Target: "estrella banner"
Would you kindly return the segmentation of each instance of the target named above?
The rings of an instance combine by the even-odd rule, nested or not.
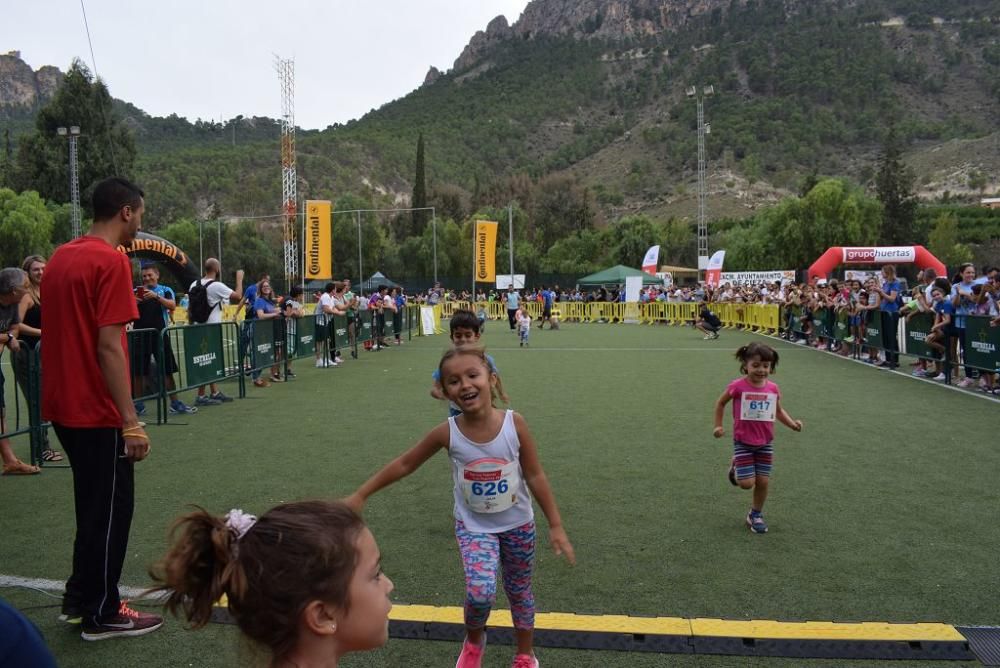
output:
[[[712,255],[707,266],[705,279],[707,284],[715,286],[720,284],[720,280],[725,256],[725,250],[719,250]]]
[[[660,245],[654,245],[648,249],[642,262],[642,271],[648,274],[656,275],[657,271],[658,261],[660,249]]]
[[[475,232],[475,282],[494,282],[496,278],[495,260],[498,223],[490,221],[476,221]]]
[[[306,204],[305,247],[305,262],[304,275],[306,279],[315,280],[329,280],[333,278],[332,265],[331,220],[331,201],[308,200]]]

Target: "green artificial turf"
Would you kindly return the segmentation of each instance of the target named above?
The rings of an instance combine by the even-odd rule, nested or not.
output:
[[[1000,579],[996,566],[999,451],[990,440],[1000,425],[1000,404],[773,340],[782,356],[776,376],[786,410],[806,424],[800,435],[777,424],[771,496],[765,510],[771,533],[753,536],[742,523],[751,498],[725,481],[731,450],[731,419],[724,439],[712,438],[713,403],[739,369],[732,353],[753,335],[726,330],[718,341],[705,341],[693,329],[631,325],[564,325],[560,332],[532,331],[530,349],[521,349],[505,324],[492,323],[482,341],[495,358],[513,405],[528,420],[579,561],[573,569],[550,552],[541,512],[535,592],[539,611],[748,619],[927,622],[1000,625],[994,598]],[[448,339],[437,335],[347,361],[341,368],[315,369],[309,359],[296,362],[298,380],[264,389],[248,388],[248,399],[206,409],[166,426],[150,427],[152,454],[136,467],[136,510],[122,584],[144,587],[148,567],[163,553],[168,523],[194,502],[220,514],[235,506],[259,514],[280,501],[346,494],[444,418],[447,408],[429,396],[430,376]],[[461,605],[464,587],[452,526],[449,464],[440,453],[415,474],[371,499],[365,515],[381,547],[385,569],[395,583],[394,601],[416,604]],[[214,627],[192,634],[172,619],[165,630],[142,639],[87,644],[54,622],[57,601],[26,590],[0,589],[40,625],[62,666],[138,665],[151,666],[245,666],[248,657],[232,627]],[[74,529],[70,472],[52,468],[39,476],[0,479],[0,502],[4,506],[0,574],[62,580],[68,575]],[[805,661],[542,650],[538,654],[547,666],[801,666]],[[440,666],[453,662],[458,648],[450,643],[391,640],[387,648],[345,663],[350,666]],[[511,647],[492,647],[483,666],[509,666]],[[27,448],[24,438],[14,441],[23,459]],[[841,660],[814,664],[848,666]],[[5,361],[9,390],[14,381]]]

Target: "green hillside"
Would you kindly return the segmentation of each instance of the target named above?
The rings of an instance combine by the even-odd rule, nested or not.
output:
[[[582,21],[575,37],[542,34],[499,40],[464,69],[456,70],[350,123],[297,134],[299,197],[349,199],[351,208],[406,206],[412,191],[417,137],[425,137],[429,203],[454,224],[455,239],[468,232],[467,219],[478,210],[502,218],[499,209],[514,200],[529,269],[555,271],[573,261],[574,248],[603,248],[644,243],[611,231],[612,241],[584,237],[638,213],[651,219],[663,235],[690,241],[690,229],[680,229],[695,215],[696,105],[684,95],[688,85],[713,84],[717,93],[706,101],[710,217],[743,219],[797,191],[808,173],[846,178],[869,192],[887,126],[894,125],[923,198],[970,204],[980,195],[1000,190],[1000,133],[1000,0],[878,0],[811,2],[710,0],[711,11],[689,19],[676,29],[611,39],[601,32],[602,13]],[[151,117],[128,103],[116,102],[115,112],[131,130],[138,150],[133,174],[152,194],[147,224],[157,230],[179,221],[268,216],[280,211],[279,129],[273,119],[243,117],[220,123]],[[367,218],[378,250],[370,261],[404,274],[427,270],[428,247],[407,218]],[[625,2],[636,17],[652,16],[647,0]],[[0,129],[24,130],[25,118],[0,120]],[[673,261],[691,261],[693,248],[675,251]],[[913,237],[922,243],[930,226],[924,218]],[[261,236],[273,243],[273,227],[256,226]],[[977,228],[962,241],[985,244]],[[465,259],[455,257],[456,274]]]

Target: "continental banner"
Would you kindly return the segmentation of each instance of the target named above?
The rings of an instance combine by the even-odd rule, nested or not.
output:
[[[990,327],[990,317],[976,316],[970,316],[966,318],[965,338],[965,363],[970,366],[991,372],[1000,371],[1000,327]]]
[[[495,258],[498,223],[489,221],[476,221],[475,234],[475,282],[494,282],[496,278]]]
[[[332,280],[331,207],[331,201],[308,200],[306,206],[305,239],[305,260],[304,275],[307,280]]]

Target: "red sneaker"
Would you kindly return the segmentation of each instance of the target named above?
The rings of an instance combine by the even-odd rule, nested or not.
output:
[[[95,641],[118,637],[129,637],[145,635],[154,631],[161,627],[164,619],[158,615],[137,611],[129,608],[126,601],[122,601],[117,615],[108,618],[96,624],[87,621],[83,621],[81,637],[88,641]]]
[[[539,668],[539,663],[537,659],[534,655],[518,654],[514,658],[511,668]]]
[[[481,664],[486,644],[485,634],[482,645],[471,645],[468,640],[464,641],[462,651],[456,663],[456,668],[481,668]]]

